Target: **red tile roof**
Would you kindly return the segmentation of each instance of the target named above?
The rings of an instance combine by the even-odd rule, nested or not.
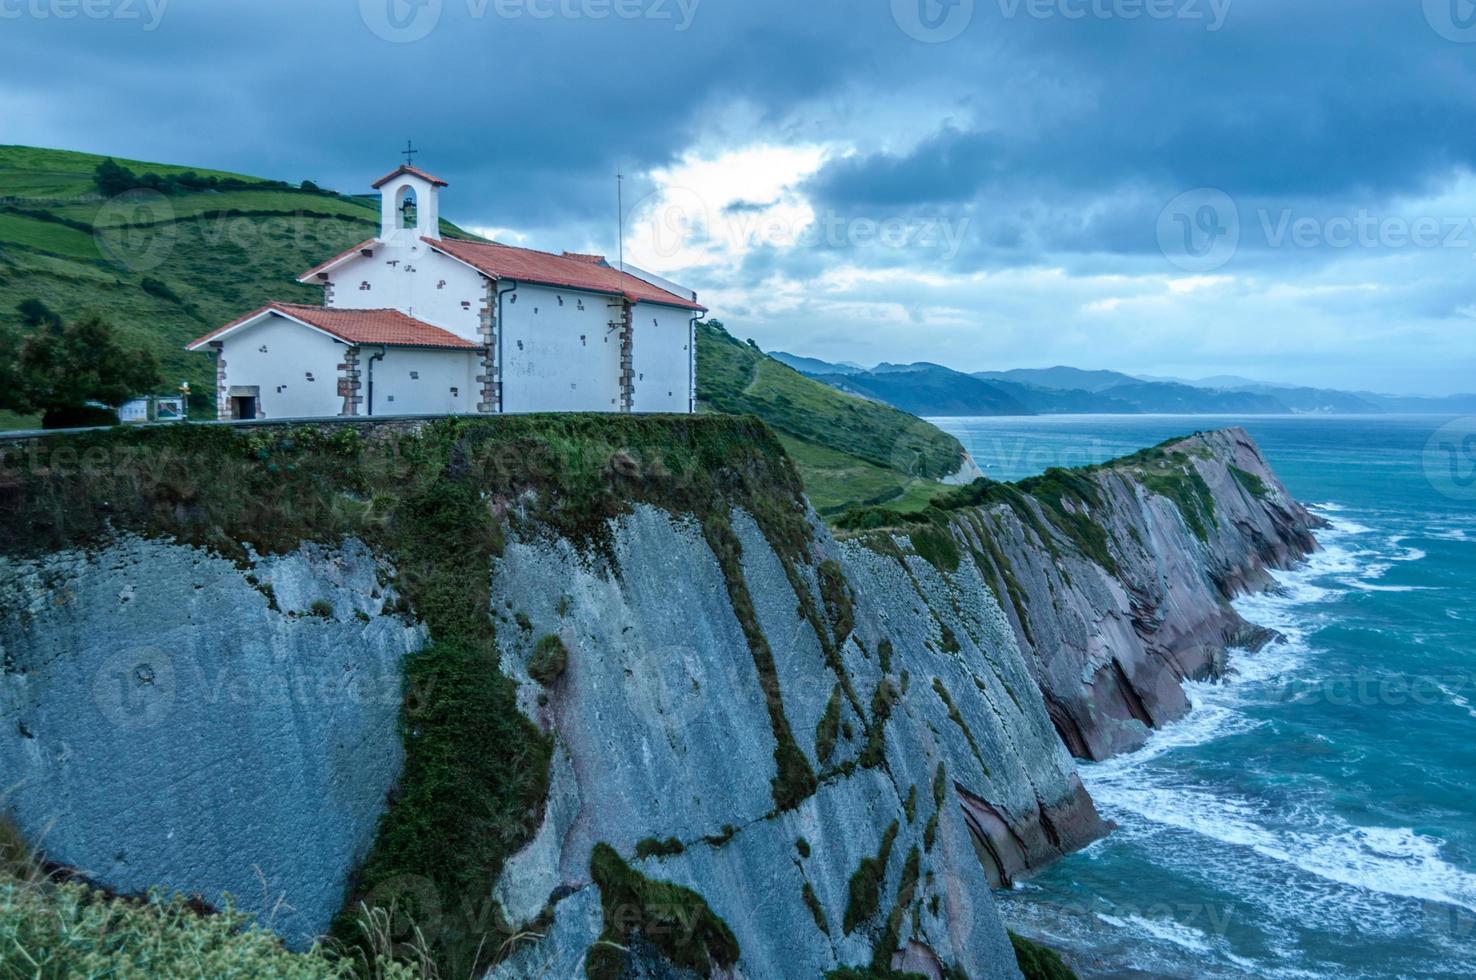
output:
[[[608,262],[605,256],[592,254],[576,253],[565,251],[561,255],[566,258],[594,265],[608,266]]]
[[[450,239],[436,240],[424,238],[426,244],[473,267],[494,279],[507,279],[544,285],[559,286],[623,297],[633,302],[645,302],[705,312],[706,308],[686,297],[667,291],[630,274],[590,261],[591,256],[559,255],[493,243],[480,243]]]
[[[378,189],[392,180],[404,174],[413,175],[440,187],[449,186],[447,182],[413,166],[403,164],[394,171],[382,177],[371,185],[374,189]]]
[[[304,282],[343,260],[365,250],[377,246],[380,241],[376,238],[371,238],[329,259],[299,276],[297,281]]]
[[[340,309],[274,302],[191,342],[186,349],[197,349],[212,340],[269,312],[273,312],[305,323],[350,344],[438,348],[461,350],[478,350],[481,346],[438,327],[391,309],[372,309],[368,310]]]

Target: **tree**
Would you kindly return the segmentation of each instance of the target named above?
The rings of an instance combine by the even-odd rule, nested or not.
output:
[[[95,171],[95,182],[100,192],[107,197],[113,197],[138,187],[138,179],[132,171],[118,164],[110,158],[100,162]]]
[[[46,428],[102,421],[109,415],[116,420],[115,409],[136,395],[149,393],[160,383],[157,362],[148,350],[126,347],[117,341],[109,324],[93,314],[64,325],[60,321],[36,320],[22,312],[34,330],[17,344],[12,336],[0,340],[0,408],[23,413],[42,412]],[[108,411],[100,416],[96,404],[107,406]]]
[[[22,301],[16,308],[20,315],[24,326],[32,329],[45,327],[51,329],[56,329],[62,326],[62,319],[40,300],[35,298],[31,298]]]

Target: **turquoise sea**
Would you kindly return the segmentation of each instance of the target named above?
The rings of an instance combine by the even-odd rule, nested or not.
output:
[[[1476,419],[1312,417],[1291,418],[1056,417],[932,420],[961,439],[992,479],[1015,479],[1054,466],[1098,462],[1195,430],[1237,423],[1249,430],[1292,493],[1333,523],[1319,537],[1324,549],[1302,567],[1279,575],[1280,589],[1236,603],[1248,619],[1280,630],[1287,639],[1257,654],[1238,653],[1228,682],[1193,685],[1194,712],[1133,755],[1082,767],[1083,778],[1115,833],[999,898],[1005,918],[1019,931],[1075,953],[1083,977],[1284,978],[1476,977],[1476,473]]]

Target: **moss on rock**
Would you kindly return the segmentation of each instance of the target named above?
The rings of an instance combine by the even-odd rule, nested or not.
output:
[[[737,963],[741,950],[731,930],[698,893],[674,884],[648,879],[627,865],[611,847],[602,843],[595,846],[589,867],[592,878],[599,888],[604,912],[604,927],[599,939],[586,956],[586,976],[591,980],[618,980],[626,955],[616,946],[623,945],[630,935],[637,932],[675,966],[709,978],[714,965],[727,969]]]

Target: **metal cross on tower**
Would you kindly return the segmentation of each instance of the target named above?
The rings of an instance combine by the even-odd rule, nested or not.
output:
[[[413,166],[413,158],[419,151],[413,147],[413,142],[407,139],[407,145],[405,150],[401,151],[406,157],[406,162],[407,166]]]

